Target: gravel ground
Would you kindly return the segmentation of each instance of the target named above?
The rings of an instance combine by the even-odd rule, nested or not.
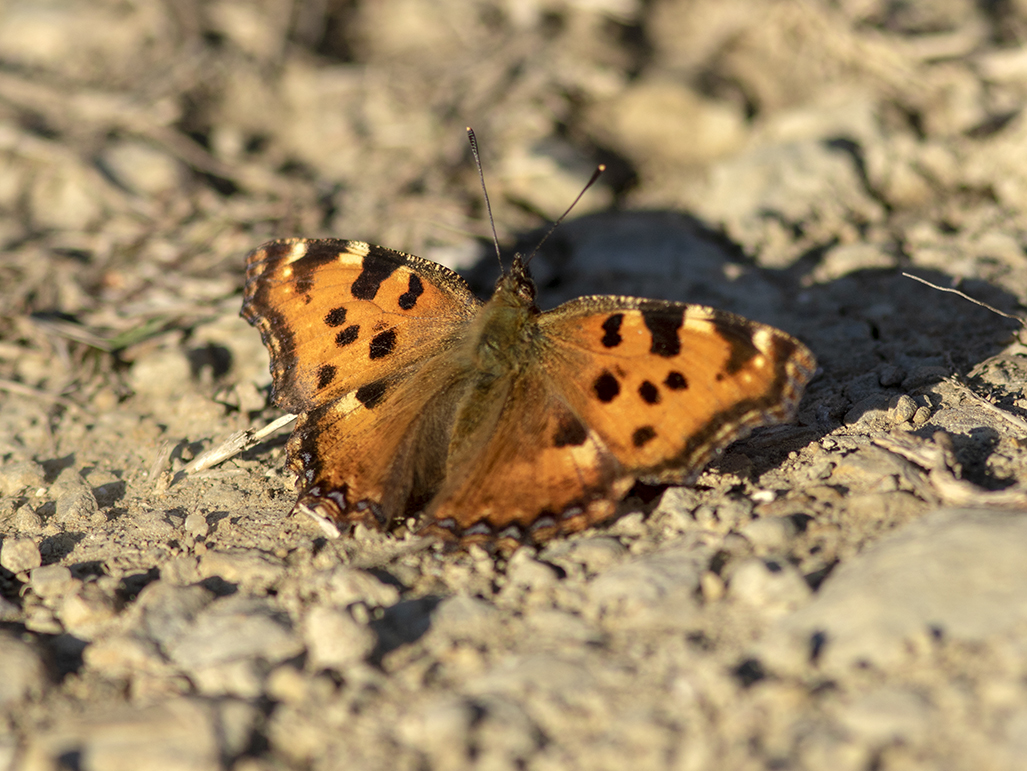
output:
[[[1023,768],[1027,741],[1027,352],[1017,314],[1027,297],[1027,3],[753,0],[281,0],[162,3],[155,0],[3,0],[0,16],[0,771],[484,769],[831,769],[859,771]],[[609,169],[533,263],[544,308],[584,293],[619,293],[702,302],[779,326],[806,341],[822,365],[793,424],[760,431],[726,451],[691,488],[635,488],[611,523],[501,560],[479,549],[449,553],[426,539],[363,532],[335,541],[290,509],[295,497],[280,433],[209,471],[181,473],[192,459],[237,431],[270,423],[268,358],[256,332],[239,318],[245,252],[267,239],[296,235],[365,239],[458,267],[481,292],[495,279],[487,219],[463,127],[477,130],[503,249],[531,247],[601,162]],[[943,291],[956,288],[1012,318]]]

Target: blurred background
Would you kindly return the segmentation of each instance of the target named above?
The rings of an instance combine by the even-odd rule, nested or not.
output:
[[[987,491],[1020,487],[1027,474],[1023,435],[942,378],[961,372],[1011,414],[1026,410],[1027,349],[1010,335],[1017,324],[899,276],[905,269],[1010,310],[1027,301],[1027,0],[0,0],[0,546],[0,769],[113,768],[461,768],[480,756],[496,769],[619,768],[1020,768],[1027,751],[1024,635],[996,644],[994,631],[1027,615],[1003,594],[981,624],[975,587],[1003,587],[1022,604],[1027,579],[1011,580],[1023,551],[1004,531],[967,558],[955,546],[947,583],[932,581],[940,603],[966,596],[965,648],[921,624],[909,646],[890,619],[921,623],[919,595],[882,610],[880,627],[828,600],[824,617],[874,631],[853,669],[818,670],[825,638],[802,628],[784,658],[761,663],[749,649],[783,615],[818,603],[820,582],[878,540],[946,500],[918,468],[871,443],[897,430],[925,441],[946,430],[966,476]],[[565,209],[600,162],[608,169],[533,264],[548,302],[594,290],[706,302],[781,326],[809,343],[822,367],[796,422],[738,443],[694,489],[672,490],[658,513],[641,510],[505,567],[480,554],[441,555],[396,536],[325,542],[307,521],[287,515],[295,496],[280,437],[202,477],[166,484],[195,454],[231,433],[269,420],[267,356],[257,333],[238,318],[246,253],[270,237],[327,236],[371,241],[464,269],[487,291],[491,233],[464,128],[476,129],[501,242],[509,255]],[[903,564],[943,564],[925,551],[900,557]],[[885,641],[902,652],[866,669]],[[1011,557],[975,582],[1004,543]],[[857,572],[849,585],[874,594],[878,585]]]

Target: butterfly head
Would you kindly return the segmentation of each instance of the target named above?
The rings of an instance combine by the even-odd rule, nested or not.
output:
[[[497,280],[494,297],[503,298],[505,303],[516,306],[534,307],[537,291],[526,262],[520,253],[514,255],[512,267]]]

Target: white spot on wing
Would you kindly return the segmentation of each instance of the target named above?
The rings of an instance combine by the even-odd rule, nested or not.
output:
[[[754,344],[757,349],[764,353],[773,350],[775,336],[772,330],[766,327],[763,327],[756,330],[752,338]],[[757,367],[765,366],[766,362],[766,357],[760,356],[758,361],[754,361],[753,365]]]
[[[368,243],[359,241],[349,241],[345,251],[339,253],[339,262],[343,264],[359,264],[369,253],[371,248]]]
[[[691,322],[696,322],[709,321],[715,318],[717,311],[706,306],[694,305],[689,305],[686,309],[684,318],[687,326]]]
[[[305,256],[307,252],[307,246],[306,242],[301,240],[294,243],[292,245],[289,253],[284,260],[284,264],[288,265],[293,263]]]
[[[335,411],[342,415],[349,415],[358,409],[362,409],[363,406],[356,397],[356,391],[354,390],[343,396],[334,406]]]

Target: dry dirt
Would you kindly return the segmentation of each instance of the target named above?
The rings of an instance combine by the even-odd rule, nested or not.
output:
[[[1027,760],[1027,355],[1019,322],[902,276],[906,271],[1015,315],[1027,298],[1027,3],[685,0],[220,0],[3,0],[0,16],[0,770],[445,769],[1022,769]],[[609,169],[533,264],[545,307],[587,292],[612,292],[708,303],[783,327],[808,343],[822,365],[794,424],[760,431],[723,454],[691,488],[635,489],[613,523],[501,560],[480,551],[446,553],[424,539],[363,533],[334,541],[290,509],[294,493],[280,433],[213,469],[183,476],[187,462],[237,431],[269,423],[267,356],[256,333],[239,318],[244,254],[265,239],[295,235],[360,238],[457,266],[483,292],[495,277],[481,192],[463,133],[477,129],[503,249],[530,247],[601,162]]]

